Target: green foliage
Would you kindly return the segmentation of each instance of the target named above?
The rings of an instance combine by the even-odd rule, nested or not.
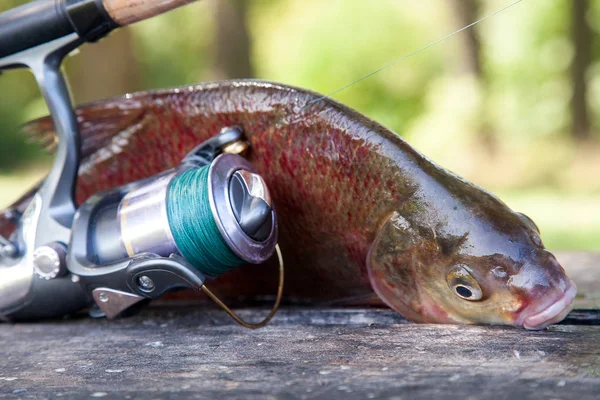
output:
[[[255,66],[260,78],[291,84],[327,94],[363,76],[437,38],[443,31],[437,26],[444,17],[444,10],[432,7],[433,3],[411,2],[408,8],[407,3],[390,0],[373,2],[357,1],[326,1],[311,0],[302,2],[294,1],[256,3],[251,15]],[[336,99],[362,112],[400,132],[404,131],[412,119],[422,113],[427,84],[437,75],[443,73],[443,61],[440,52],[423,52],[415,63],[399,63],[391,69],[378,74],[335,95]]]
[[[514,7],[477,26],[481,41],[485,88],[457,76],[459,37],[452,38],[338,93],[333,97],[410,138],[427,136],[427,140],[417,140],[424,152],[436,156],[440,149],[430,144],[441,141],[468,145],[474,141],[482,124],[493,127],[493,133],[498,140],[519,146],[530,144],[540,138],[567,135],[569,124],[568,106],[570,97],[569,66],[573,52],[569,39],[569,1],[529,0]],[[360,0],[303,1],[287,0],[258,0],[251,3],[248,17],[253,39],[253,62],[259,78],[278,81],[329,93],[434,40],[457,28],[450,2],[395,0],[368,2]],[[130,28],[138,63],[137,69],[142,89],[169,87],[195,83],[211,77],[210,69],[214,26],[214,3],[205,1],[138,24]],[[44,110],[34,85],[21,74],[11,72],[0,78],[0,91],[4,94],[0,100],[1,140],[14,156],[0,159],[0,166],[14,165],[15,160],[33,154],[21,145],[15,133],[17,125]],[[484,15],[507,4],[505,0],[482,2],[480,13]],[[600,80],[591,77],[593,96],[600,95]],[[3,9],[22,2],[13,0],[3,4]],[[441,130],[441,126],[450,126],[454,129]],[[592,12],[600,13],[597,5]],[[458,79],[465,87],[455,84]]]
[[[535,210],[548,199],[553,199],[553,207],[561,207],[561,199],[570,207],[586,209],[592,221],[597,213],[582,196],[600,196],[598,143],[577,146],[571,138],[570,102],[572,94],[570,67],[574,53],[571,37],[571,0],[526,0],[475,27],[480,40],[482,76],[460,74],[464,32],[332,96],[396,131],[432,159],[457,173],[486,187],[509,191],[516,205]],[[436,0],[327,0],[255,0],[250,3],[247,17],[252,37],[252,61],[258,78],[291,84],[327,94],[459,28],[451,2]],[[139,78],[140,90],[193,84],[217,75],[211,69],[215,38],[215,0],[206,0],[128,28],[137,61],[132,67]],[[11,71],[0,76],[0,172],[37,163],[41,152],[18,136],[18,126],[28,120],[44,114],[46,109],[31,76],[25,71]],[[556,248],[597,248],[600,231],[593,226],[582,225],[580,220],[552,228],[552,211],[539,216],[542,225],[550,226],[544,238]],[[595,34],[592,40],[592,64],[587,77],[593,131],[600,129],[600,21],[600,2],[590,2],[589,21]],[[509,4],[512,0],[479,0],[479,15],[483,16]],[[1,12],[26,0],[4,0],[0,6]],[[524,189],[543,194],[535,196],[523,193]]]
[[[178,9],[153,19],[147,20],[135,25],[130,28],[134,37],[135,52],[139,61],[139,72],[144,89],[157,88],[163,88],[197,83],[204,78],[211,59],[210,49],[214,22],[211,18],[210,4],[206,2]]]
[[[515,141],[520,145],[533,141],[541,136],[549,136],[567,134],[570,124],[568,111],[571,94],[569,68],[573,56],[573,50],[570,40],[570,3],[566,1],[557,1],[531,0],[520,4],[479,27],[483,41],[484,70],[489,82],[489,110],[491,122],[502,139]],[[486,4],[485,12],[490,12],[506,2],[494,1]]]
[[[22,135],[19,134],[19,126],[28,118],[34,116],[32,112],[32,106],[36,104],[35,99],[40,97],[39,92],[31,74],[26,71],[11,71],[12,79],[0,75],[0,171],[7,171],[11,170],[36,156],[38,152],[37,146],[27,143]]]
[[[584,194],[563,194],[547,189],[542,189],[527,192],[519,191],[502,191],[497,194],[513,209],[524,213],[534,220],[540,229],[542,239],[546,247],[555,250],[599,250],[598,240],[600,236],[600,213],[598,209],[598,195]]]
[[[32,76],[29,72],[21,71],[11,71],[11,72],[0,75],[0,171],[12,170],[16,166],[20,165],[24,161],[29,159],[36,154],[36,148],[29,144],[25,143],[24,138],[18,135],[18,125],[24,121],[24,117],[28,116],[29,111],[28,107],[32,99],[40,95]],[[0,6],[0,12],[27,2],[24,0],[4,0]],[[13,78],[8,78],[9,74]]]

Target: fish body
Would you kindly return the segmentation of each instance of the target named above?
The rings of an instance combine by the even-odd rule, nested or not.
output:
[[[280,243],[286,263],[286,298],[317,301],[364,298],[374,295],[413,321],[428,322],[508,324],[538,329],[565,317],[576,290],[552,254],[544,249],[536,225],[526,217],[511,210],[495,196],[435,164],[410,146],[396,134],[344,105],[306,90],[260,81],[227,81],[174,89],[144,92],[97,102],[78,108],[84,159],[80,167],[76,193],[79,203],[97,192],[142,179],[178,165],[186,153],[227,126],[241,126],[251,147],[248,158],[268,183],[280,224]],[[245,266],[215,281],[220,296],[261,296],[271,294],[274,271],[258,266]],[[26,131],[49,142],[54,136],[50,119],[41,119],[27,126]],[[23,207],[26,199],[14,207]]]

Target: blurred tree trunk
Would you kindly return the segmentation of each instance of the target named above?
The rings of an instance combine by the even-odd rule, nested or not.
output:
[[[460,35],[462,40],[460,59],[460,72],[471,74],[482,80],[482,74],[479,39],[475,27],[471,27],[465,31]],[[468,25],[477,20],[478,14],[478,6],[475,0],[452,0],[452,5],[458,26],[463,27]]]
[[[247,25],[247,15],[248,3],[244,0],[220,0],[216,2],[216,30],[213,48],[213,59],[212,74],[215,79],[250,78],[254,75],[251,63],[250,49],[251,51],[250,37]]]
[[[572,78],[573,94],[571,105],[572,121],[572,133],[574,138],[579,139],[587,139],[591,137],[589,115],[587,101],[587,90],[586,73],[590,64],[591,58],[591,47],[592,33],[586,17],[589,6],[588,0],[572,0],[572,36],[574,51],[574,57],[571,69]]]
[[[477,33],[477,26],[474,26],[461,33],[460,37],[462,42],[460,47],[459,60],[459,74],[468,74],[474,77],[478,84],[481,92],[481,106],[476,128],[479,134],[479,140],[490,155],[495,155],[498,145],[494,130],[487,120],[487,114],[488,103],[487,99],[488,91],[488,83],[482,67],[480,40]],[[478,19],[479,9],[479,4],[477,0],[452,0],[452,5],[457,23],[460,28],[471,24]]]
[[[127,28],[115,32],[97,43],[85,45],[81,49],[81,53],[68,59],[66,66],[71,89],[76,103],[80,103],[102,98],[119,95],[139,89],[138,63],[133,51],[133,46],[131,34]]]

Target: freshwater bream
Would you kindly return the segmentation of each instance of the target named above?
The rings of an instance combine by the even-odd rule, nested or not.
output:
[[[80,202],[99,191],[142,179],[178,165],[182,157],[197,144],[218,133],[221,128],[234,125],[242,127],[252,148],[248,157],[268,183],[280,223],[280,242],[286,263],[286,298],[315,301],[342,299],[360,299],[374,293],[388,305],[411,320],[420,322],[506,324],[538,330],[567,316],[577,289],[552,254],[544,248],[536,225],[525,215],[514,212],[495,196],[439,166],[416,151],[398,135],[341,104],[308,91],[287,86],[257,81],[227,81],[175,89],[138,93],[88,104],[78,108],[84,158],[78,175],[77,198]],[[213,284],[221,296],[260,296],[272,293],[271,270],[250,265],[227,274]],[[51,143],[53,136],[52,123],[47,117],[25,127],[29,134]],[[26,199],[14,206],[22,209]]]

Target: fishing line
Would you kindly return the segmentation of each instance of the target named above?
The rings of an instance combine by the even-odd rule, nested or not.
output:
[[[182,254],[190,263],[207,275],[216,277],[245,262],[237,256],[226,243],[218,229],[213,213],[210,207],[208,180],[210,165],[200,168],[187,171],[173,179],[168,189],[167,198],[167,209],[168,219],[175,243]]]
[[[278,244],[275,248],[279,262],[279,280],[277,293],[275,302],[269,314],[261,321],[257,323],[250,323],[242,319],[226,305],[204,284],[200,289],[214,301],[229,315],[238,323],[243,326],[250,329],[256,329],[265,326],[275,315],[279,307],[282,298],[284,283],[284,266],[282,254]]]
[[[456,35],[510,8],[523,1],[524,0],[517,0],[467,25],[444,36],[408,54],[398,58],[371,72],[331,92],[309,102],[298,111],[287,114],[277,120],[272,124],[270,126],[276,125],[286,118],[303,113],[308,108],[352,86],[377,74],[407,59]],[[288,124],[292,123],[290,120]]]

